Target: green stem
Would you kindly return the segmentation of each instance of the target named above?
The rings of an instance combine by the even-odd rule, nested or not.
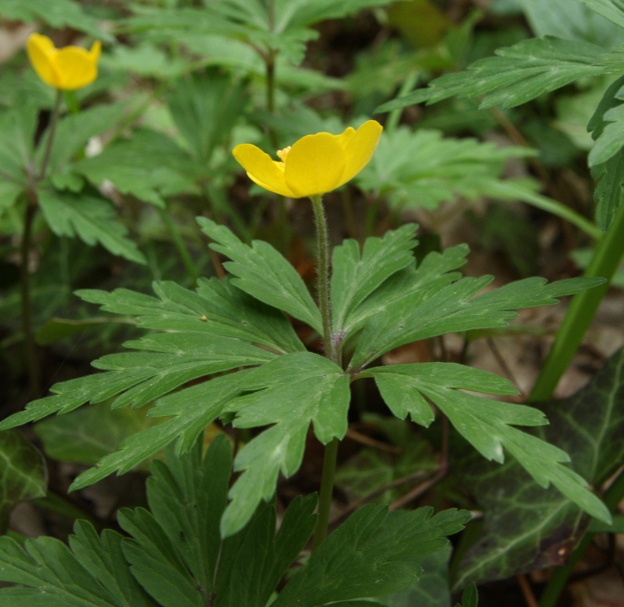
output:
[[[419,71],[414,71],[409,74],[401,87],[397,97],[400,98],[406,95],[411,91],[418,81],[419,77]],[[386,134],[390,135],[394,132],[398,124],[404,109],[405,108],[397,109],[390,112],[385,127]]]
[[[323,327],[323,337],[325,356],[336,363],[334,348],[332,344],[331,333],[332,319],[331,319],[330,292],[329,239],[327,221],[320,194],[311,197],[315,219],[317,239],[317,273],[318,285],[317,283],[319,305],[322,317]]]
[[[313,552],[317,550],[326,538],[329,524],[329,519],[336,466],[339,440],[334,438],[325,448],[323,467],[319,500],[318,519],[314,534],[312,550]]]
[[[38,177],[38,180],[42,180],[45,176],[46,171],[49,163],[59,117],[60,113],[60,108],[63,95],[61,90],[57,89],[55,101],[50,120],[42,163]]]
[[[621,204],[612,223],[597,245],[590,263],[584,275],[588,277],[602,276],[608,279],[606,283],[578,294],[573,298],[544,365],[529,397],[529,402],[542,402],[551,399],[559,380],[568,367],[578,348],[588,327],[591,323],[599,305],[607,291],[611,280],[624,253],[624,204]]]
[[[171,219],[168,209],[164,208],[165,209],[159,209],[159,212],[161,219],[167,228],[170,234],[190,277],[192,278],[194,284],[196,284],[199,277],[199,274],[188,249],[181,236],[177,228]]]
[[[32,305],[31,296],[29,262],[32,239],[32,230],[37,207],[32,196],[28,196],[26,207],[20,250],[20,278],[22,327],[24,338],[25,353],[29,378],[29,386],[31,397],[36,399],[40,394],[40,375],[32,323]]]
[[[591,544],[595,534],[591,533],[587,533],[573,552],[565,566],[555,569],[552,574],[547,585],[540,598],[539,607],[555,607],[577,563],[582,557]],[[615,480],[604,494],[603,499],[610,511],[614,511],[624,496],[624,471],[621,471]]]
[[[323,324],[323,337],[325,356],[334,362],[338,363],[337,356],[332,340],[332,327],[330,293],[330,247],[327,222],[322,200],[320,195],[316,195],[311,197],[315,219],[317,240],[317,254],[318,298]],[[334,439],[325,446],[322,476],[319,499],[318,518],[314,535],[312,551],[318,549],[325,539],[328,529],[339,441]]]

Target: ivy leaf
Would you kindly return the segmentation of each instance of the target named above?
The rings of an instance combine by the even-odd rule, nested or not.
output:
[[[291,264],[269,244],[263,241],[253,241],[251,246],[244,244],[227,228],[208,219],[199,216],[198,221],[204,233],[216,243],[209,245],[212,249],[229,257],[232,261],[224,264],[227,270],[233,274],[232,284],[260,301],[284,311],[309,325],[321,334],[323,333],[321,315],[304,282]]]
[[[77,236],[87,244],[92,246],[98,243],[115,255],[119,255],[131,261],[138,263],[146,263],[145,257],[138,249],[135,243],[126,236],[127,231],[124,225],[115,218],[114,210],[109,202],[101,198],[91,195],[78,195],[42,187],[38,192],[38,198],[42,212],[50,228],[56,235],[73,237]]]
[[[243,472],[230,491],[231,501],[222,519],[222,536],[229,536],[241,529],[251,516],[260,501],[270,499],[274,493],[279,473],[287,477],[295,473],[301,464],[309,427],[312,422],[317,438],[325,445],[334,438],[343,439],[347,429],[347,413],[350,399],[349,378],[338,365],[317,354],[306,352],[284,355],[248,373],[244,385],[244,391],[254,391],[232,401],[227,409],[238,412],[233,425],[245,428],[273,425],[244,446],[235,459],[235,469]]]
[[[27,539],[23,547],[7,536],[0,537],[0,580],[19,585],[0,589],[0,597],[3,607],[56,607],[60,605],[68,607],[160,607],[145,592],[132,576],[121,549],[123,536],[111,530],[105,530],[99,538],[91,524],[85,521],[78,521],[74,527],[75,535],[70,538],[70,548],[59,540],[46,536],[35,539]]]
[[[4,461],[0,471],[0,533],[6,533],[11,512],[18,503],[36,498],[45,496],[47,484],[47,471],[44,459],[38,451],[17,431],[0,432],[0,458]]]
[[[450,97],[483,97],[480,107],[484,109],[498,106],[509,108],[520,105],[544,93],[552,91],[581,78],[615,72],[619,50],[608,51],[597,45],[579,40],[570,40],[548,36],[544,38],[527,39],[511,47],[498,49],[495,57],[484,58],[470,65],[466,71],[445,75],[432,81],[427,89],[421,89],[403,97],[383,104],[375,112],[388,112],[426,101],[434,103]]]
[[[274,603],[272,607],[285,607],[296,604],[300,607],[314,607],[395,593],[417,582],[422,569],[415,563],[417,558],[444,548],[447,543],[446,536],[458,532],[469,518],[468,512],[449,509],[432,517],[433,508],[420,508],[414,511],[401,511],[389,513],[386,505],[369,505],[360,509],[327,538],[318,550],[314,552],[307,563],[290,581]]]
[[[493,328],[507,326],[507,321],[518,315],[514,310],[557,303],[557,297],[576,293],[601,283],[601,279],[569,279],[548,284],[544,278],[534,277],[511,283],[480,295],[475,295],[491,281],[493,277],[485,276],[480,278],[464,278],[442,288],[435,284],[429,290],[421,289],[394,303],[386,306],[382,313],[377,314],[362,333],[350,364],[351,369],[360,369],[388,351],[401,345],[447,333],[478,329]]]
[[[388,278],[414,261],[411,249],[415,246],[414,233],[417,226],[409,224],[397,230],[387,232],[383,238],[369,237],[366,241],[361,254],[357,241],[349,239],[344,241],[341,245],[334,248],[333,256],[331,286],[334,331],[338,333],[342,331],[348,316],[359,304]]]
[[[497,467],[475,461],[469,454],[458,453],[458,473],[484,509],[484,524],[475,543],[464,553],[455,576],[454,586],[458,588],[471,581],[478,582],[509,577],[532,570],[564,564],[578,540],[582,537],[588,522],[578,507],[553,489],[543,490],[513,461]],[[619,469],[624,461],[624,349],[619,349],[605,364],[586,386],[568,398],[539,406],[551,423],[539,429],[539,436],[570,454],[572,469],[598,488]]]

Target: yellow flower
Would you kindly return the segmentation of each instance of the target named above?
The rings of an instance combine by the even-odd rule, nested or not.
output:
[[[55,88],[65,90],[75,90],[83,87],[93,82],[97,76],[97,64],[101,50],[101,44],[98,40],[93,44],[90,51],[76,46],[68,46],[61,49],[56,49],[52,41],[47,37],[33,32],[27,40],[27,51],[31,64],[40,78],[47,84]]]
[[[352,179],[368,164],[378,144],[383,128],[378,122],[372,120],[366,122],[356,130],[350,127],[340,135],[335,135],[325,132],[305,136],[289,147],[276,152],[281,161],[276,161],[253,144],[241,144],[234,148],[233,155],[246,171],[250,179],[265,189],[286,197],[299,198],[320,195],[332,191]]]

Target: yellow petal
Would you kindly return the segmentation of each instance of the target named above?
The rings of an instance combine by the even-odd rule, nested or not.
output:
[[[354,128],[350,127],[346,127],[348,128],[341,134],[336,136],[336,139],[343,149],[346,149],[348,143],[353,137],[356,132]]]
[[[344,151],[336,136],[324,132],[305,136],[293,144],[288,154],[285,166],[285,180],[288,187],[295,193],[295,197],[302,197],[326,193],[331,191],[340,185],[346,164]]]
[[[55,57],[55,64],[61,79],[61,84],[57,87],[66,90],[75,90],[91,84],[97,78],[97,61],[99,57],[99,43],[95,43],[91,51],[81,48],[73,46],[69,46],[59,50]]]
[[[344,152],[346,159],[346,167],[338,186],[347,182],[357,175],[368,163],[371,159],[379,142],[383,128],[377,121],[371,120],[361,125],[355,133],[347,140]]]
[[[48,37],[33,32],[28,38],[26,47],[29,59],[38,76],[47,84],[58,89],[61,81],[60,76],[54,62],[54,57],[57,52],[52,42]]]
[[[273,161],[270,156],[252,144],[241,144],[234,147],[233,154],[236,159],[246,171],[250,179],[262,187],[268,190],[286,197],[297,197],[291,189],[286,184],[283,170],[280,163]]]

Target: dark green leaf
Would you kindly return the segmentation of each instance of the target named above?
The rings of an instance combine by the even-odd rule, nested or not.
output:
[[[0,580],[19,585],[0,589],[0,601],[4,607],[110,607],[159,607],[150,599],[132,576],[121,551],[122,536],[111,530],[105,530],[99,539],[91,524],[79,520],[75,527],[75,535],[70,538],[71,551],[65,544],[54,538],[44,536],[36,539],[27,539],[23,548],[7,536],[0,538]]]
[[[115,218],[115,213],[111,203],[104,199],[90,195],[78,195],[46,188],[42,188],[37,192],[41,210],[50,228],[56,235],[73,237],[77,236],[87,244],[92,246],[98,243],[115,255],[119,255],[137,263],[146,263],[145,257],[138,249],[135,243],[127,237],[127,230],[123,224]]]
[[[624,201],[624,150],[620,149],[617,153],[604,163],[596,166],[592,168],[592,175],[597,182],[594,193],[594,198],[597,204],[596,209],[596,221],[602,230],[606,231],[611,224],[620,206]]]
[[[394,595],[386,597],[382,600],[381,604],[387,607],[451,607],[451,598],[448,575],[448,562],[452,551],[450,545],[442,549],[417,559],[417,563],[423,570],[418,581],[412,586]]]
[[[295,604],[301,607],[315,607],[341,601],[346,601],[395,593],[415,583],[422,570],[417,564],[418,557],[442,549],[447,543],[446,536],[458,532],[469,518],[469,513],[450,509],[432,517],[432,508],[422,508],[411,512],[403,511],[388,513],[387,507],[382,505],[369,505],[357,511],[329,537],[311,557],[307,564],[292,579],[274,603],[272,607],[289,607]]]
[[[35,425],[35,432],[42,443],[43,449],[48,456],[59,461],[94,465],[104,456],[116,450],[125,438],[155,424],[158,420],[146,416],[146,411],[126,409],[111,410],[109,404],[100,403],[79,409],[61,417],[51,417]]]
[[[47,484],[47,471],[45,463],[40,453],[17,431],[6,431],[0,433],[0,458],[2,462],[0,469],[0,533],[6,533],[10,513],[17,504],[23,501],[45,496]]]
[[[254,241],[251,246],[244,244],[227,228],[201,216],[198,221],[204,233],[216,243],[210,245],[212,249],[225,255],[233,261],[223,264],[234,276],[231,283],[250,295],[269,305],[276,307],[305,322],[322,334],[322,322],[320,312],[303,281],[292,265],[277,251],[265,241]]]

